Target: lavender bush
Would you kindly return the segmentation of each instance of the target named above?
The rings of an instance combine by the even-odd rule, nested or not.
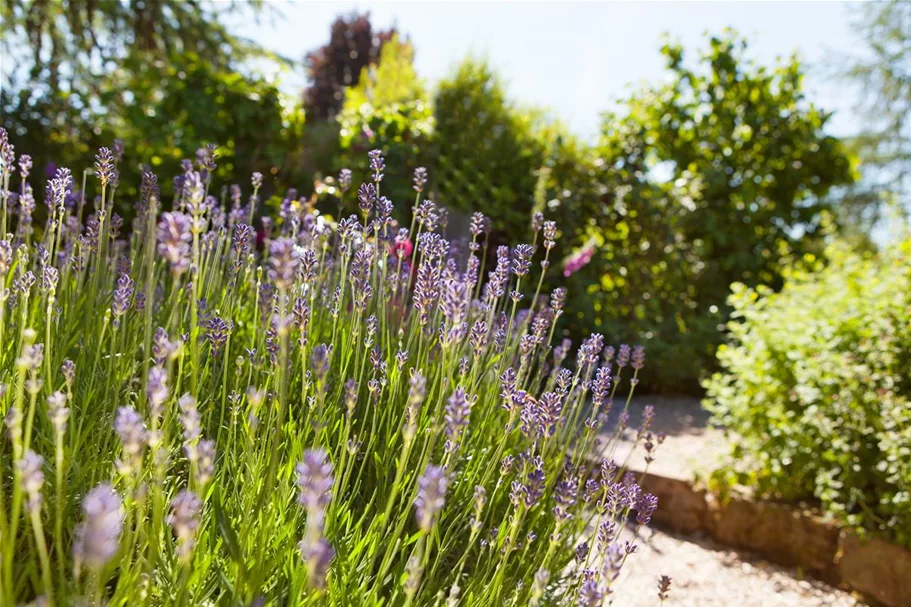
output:
[[[0,255],[0,403],[6,431],[0,454],[0,604],[221,605],[602,605],[614,589],[617,573],[636,547],[618,537],[625,524],[646,525],[657,503],[612,461],[593,466],[588,456],[621,382],[633,388],[644,358],[640,350],[606,348],[599,334],[580,345],[573,364],[564,366],[571,344],[550,347],[566,293],[539,293],[557,227],[536,217],[532,244],[499,249],[489,266],[481,250],[487,221],[476,213],[467,242],[449,242],[441,235],[446,213],[422,197],[423,171],[415,173],[415,221],[405,230],[391,219],[392,203],[381,194],[385,160],[377,150],[369,154],[372,183],[340,191],[342,206],[361,212],[332,222],[289,195],[280,217],[253,228],[262,176],[254,173],[246,195],[235,185],[216,198],[216,150],[208,146],[174,178],[174,199],[164,202],[156,176],[147,171],[131,229],[114,213],[120,148],[100,149],[93,169],[76,175],[61,167],[45,187],[46,222],[32,222],[35,199],[27,156],[16,157],[1,128],[2,192]]]

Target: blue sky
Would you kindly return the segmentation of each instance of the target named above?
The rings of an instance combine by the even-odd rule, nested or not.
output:
[[[753,58],[767,65],[796,51],[809,67],[807,86],[810,98],[819,105],[835,112],[829,131],[839,135],[851,134],[859,127],[851,109],[853,97],[847,84],[833,81],[830,71],[841,55],[859,53],[862,46],[851,28],[852,3],[834,2],[426,2],[325,2],[266,0],[280,15],[257,24],[239,19],[233,23],[237,32],[289,57],[298,58],[328,40],[330,24],[339,13],[369,10],[374,26],[385,28],[395,24],[416,46],[416,70],[432,84],[451,72],[468,53],[485,56],[505,78],[511,98],[521,103],[545,107],[578,134],[589,139],[597,134],[599,113],[640,82],[658,82],[665,76],[658,48],[665,32],[692,52],[705,45],[705,32],[715,33],[730,25],[748,38]],[[304,81],[303,73],[282,75],[287,90],[298,90]]]

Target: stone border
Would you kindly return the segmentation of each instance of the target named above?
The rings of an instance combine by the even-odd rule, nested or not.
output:
[[[763,501],[752,501],[741,496],[732,495],[723,502],[713,493],[696,487],[693,483],[650,473],[642,481],[643,489],[658,496],[659,506],[653,517],[655,525],[683,533],[703,533],[722,544],[754,552],[775,563],[804,570],[827,583],[860,593],[868,600],[889,607],[911,607],[911,551],[878,539],[861,539],[853,531],[842,528],[816,514],[781,504]]]

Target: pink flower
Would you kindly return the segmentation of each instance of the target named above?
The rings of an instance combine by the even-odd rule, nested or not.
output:
[[[563,273],[564,277],[568,277],[578,271],[590,262],[596,249],[595,244],[589,240],[582,248],[575,252],[565,259]]]

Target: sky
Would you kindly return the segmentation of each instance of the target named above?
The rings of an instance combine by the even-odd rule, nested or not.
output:
[[[705,35],[731,26],[748,39],[752,58],[765,65],[796,52],[808,66],[806,84],[810,100],[835,114],[827,130],[836,135],[849,135],[859,130],[849,86],[831,78],[840,57],[860,53],[863,47],[851,27],[854,5],[842,2],[528,2],[319,2],[296,0],[266,0],[275,13],[258,24],[237,17],[233,21],[234,31],[294,60],[328,41],[330,25],[339,13],[370,11],[373,26],[384,29],[394,25],[411,39],[416,49],[416,70],[430,85],[449,75],[467,54],[486,57],[506,81],[510,98],[522,104],[544,107],[577,134],[590,140],[597,136],[600,112],[644,82],[661,82],[666,76],[659,50],[664,33],[683,45],[693,58],[706,44]],[[281,76],[285,89],[299,90],[306,80],[303,72]]]

